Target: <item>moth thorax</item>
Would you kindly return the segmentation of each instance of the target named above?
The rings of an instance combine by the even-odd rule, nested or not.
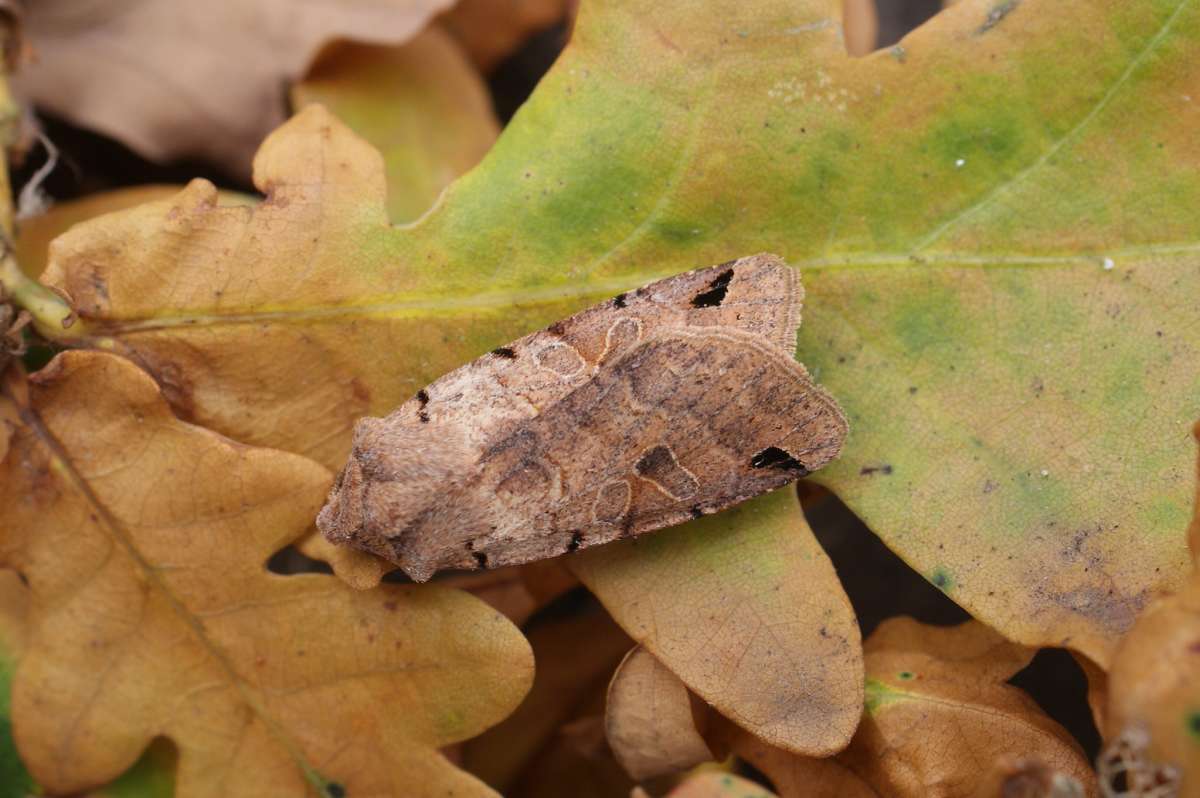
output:
[[[393,561],[398,561],[406,532],[459,481],[473,460],[461,436],[443,427],[433,431],[429,425],[389,419],[364,418],[356,425],[352,452],[317,523],[323,532],[332,542],[345,543],[369,550]]]

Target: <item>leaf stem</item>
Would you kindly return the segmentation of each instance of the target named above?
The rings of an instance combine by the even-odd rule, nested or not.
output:
[[[29,312],[32,317],[36,331],[50,341],[61,341],[68,338],[79,338],[86,334],[80,321],[64,298],[25,274],[20,268],[10,246],[4,241],[4,253],[0,261],[0,294],[17,306]]]

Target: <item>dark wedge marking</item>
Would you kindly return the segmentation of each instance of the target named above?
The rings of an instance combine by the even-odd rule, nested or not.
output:
[[[784,470],[792,470],[800,472],[800,476],[808,475],[809,471],[797,460],[784,450],[773,446],[762,450],[752,457],[750,464],[752,468],[774,468]]]
[[[515,351],[508,347],[501,347],[491,350],[491,354],[504,359],[516,359],[517,355]]]
[[[709,285],[708,289],[694,296],[690,303],[695,307],[715,307],[720,305],[724,300],[728,290],[728,286],[734,274],[733,269],[727,269],[716,277]]]

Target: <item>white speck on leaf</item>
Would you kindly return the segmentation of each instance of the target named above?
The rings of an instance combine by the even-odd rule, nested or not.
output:
[[[965,165],[966,161],[964,158],[960,158],[955,161],[955,167],[960,168]]]
[[[1112,258],[1108,257],[1103,258],[1103,268],[1106,270],[1111,270],[1115,268],[1115,263]]]

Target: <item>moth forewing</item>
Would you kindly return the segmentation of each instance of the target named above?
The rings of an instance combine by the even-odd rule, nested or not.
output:
[[[317,522],[328,538],[380,554],[421,582],[440,569],[494,567],[545,558],[667,526],[719,510],[792,481],[824,465],[840,451],[848,426],[837,404],[792,357],[802,295],[797,273],[775,256],[759,255],[661,280],[612,299],[495,350],[437,380],[384,419],[363,419],[357,426],[352,454]]]

